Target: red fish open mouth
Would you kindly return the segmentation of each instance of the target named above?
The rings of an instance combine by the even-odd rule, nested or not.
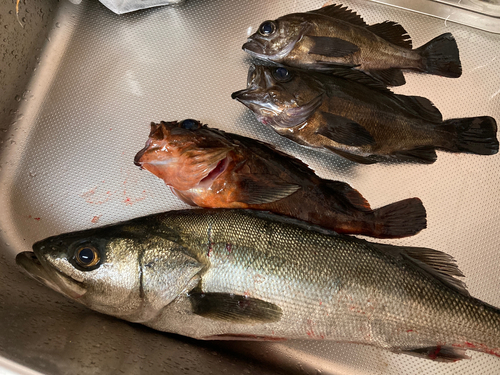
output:
[[[224,172],[229,164],[229,158],[230,157],[226,156],[218,162],[216,166],[209,172],[207,176],[202,179],[199,183],[198,186],[203,187],[207,187],[211,186],[211,185],[216,178]]]

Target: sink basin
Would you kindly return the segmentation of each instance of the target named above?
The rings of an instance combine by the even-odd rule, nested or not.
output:
[[[421,198],[428,211],[428,228],[414,237],[383,242],[435,248],[455,256],[472,295],[500,307],[500,255],[498,251],[500,155],[482,156],[438,152],[438,160],[432,165],[401,164],[355,165],[334,155],[301,148],[260,124],[246,108],[229,97],[232,92],[245,87],[249,60],[240,47],[263,20],[294,12],[319,8],[324,2],[310,0],[290,2],[189,0],[181,4],[116,16],[97,1],[84,0],[77,4],[68,1],[34,0],[20,2],[21,27],[15,18],[15,3],[1,0],[1,37],[0,82],[5,93],[0,98],[0,208],[0,355],[3,366],[19,373],[32,370],[48,374],[296,374],[439,374],[500,373],[500,358],[470,351],[471,360],[442,364],[353,344],[314,341],[293,341],[282,343],[248,342],[203,342],[160,332],[93,312],[26,277],[14,264],[16,253],[29,250],[34,242],[51,235],[104,225],[148,214],[187,207],[159,179],[133,165],[134,156],[148,139],[150,121],[196,118],[213,127],[267,141],[307,162],[320,176],[345,181],[360,191],[376,207],[414,196]],[[457,80],[406,72],[407,84],[393,91],[430,98],[447,118],[489,115],[500,121],[500,35],[446,19],[367,0],[351,0],[342,2],[359,13],[370,24],[389,19],[403,24],[417,47],[443,32],[452,32],[459,45],[464,75]]]

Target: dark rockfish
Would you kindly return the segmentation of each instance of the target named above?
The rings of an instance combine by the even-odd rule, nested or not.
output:
[[[245,210],[211,210],[197,209],[153,215],[110,226],[52,237],[33,244],[33,252],[18,253],[15,262],[37,280],[96,311],[165,331],[200,339],[232,339],[255,340],[310,339],[358,343],[439,361],[455,361],[464,358],[467,349],[500,356],[500,310],[470,296],[462,282],[455,277],[462,275],[451,256],[432,249],[393,246],[373,243],[336,233],[295,220],[264,212]]]
[[[496,121],[489,116],[443,120],[440,111],[425,97],[397,95],[363,73],[347,69],[338,69],[333,76],[282,67],[255,66],[250,68],[247,88],[231,95],[253,111],[260,122],[271,127],[281,135],[305,146],[327,149],[356,162],[367,164],[389,159],[409,160],[424,163],[433,163],[436,159],[436,149],[452,152],[462,152],[486,155],[497,154],[499,145],[496,135],[497,131]]]
[[[191,205],[210,208],[249,208],[269,211],[300,219],[343,233],[360,234],[381,238],[395,238],[413,235],[426,227],[426,212],[419,198],[411,198],[373,210],[359,192],[344,182],[322,179],[298,159],[278,151],[272,146],[256,140],[210,128],[193,119],[180,122],[163,122],[151,125],[151,131],[145,147],[135,156],[135,164],[151,172],[164,181],[180,199]]]
[[[331,5],[310,12],[289,14],[272,21],[266,21],[261,24],[257,32],[253,34],[243,46],[244,50],[255,57],[294,67],[318,70],[328,70],[336,66],[350,67],[361,70],[388,85],[397,86],[406,82],[400,69],[409,69],[447,77],[460,77],[462,72],[458,48],[455,40],[450,33],[443,34],[417,49],[412,49],[412,43],[409,36],[401,25],[388,21],[368,26],[358,14],[339,5]]]

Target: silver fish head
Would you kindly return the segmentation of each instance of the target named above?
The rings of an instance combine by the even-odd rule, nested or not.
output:
[[[324,92],[321,82],[310,75],[298,70],[280,66],[271,66],[257,65],[250,68],[247,80],[247,88],[233,93],[232,98],[237,100],[252,110],[260,122],[271,127],[288,128],[296,126],[305,122],[323,102]]]
[[[275,20],[266,20],[260,25],[256,33],[250,36],[242,48],[246,52],[254,57],[275,62],[279,62],[291,52],[295,45],[309,29],[309,24],[305,22],[299,17],[292,15],[279,18]]]
[[[127,224],[63,234],[37,242],[33,246],[33,252],[23,252],[17,255],[16,263],[32,277],[56,291],[96,311],[136,322],[144,322],[157,315],[162,308],[174,300],[185,289],[187,284],[196,279],[195,275],[201,268],[198,263],[179,252],[178,238],[174,232],[156,233],[154,222],[149,229],[147,223]]]

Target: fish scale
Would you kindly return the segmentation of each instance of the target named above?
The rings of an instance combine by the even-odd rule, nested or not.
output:
[[[140,218],[122,224],[52,237],[33,245],[36,257],[43,260],[38,267],[26,253],[19,254],[17,262],[32,274],[43,280],[52,272],[77,275],[86,291],[76,300],[98,311],[142,323],[156,329],[202,339],[319,339],[366,344],[437,360],[450,361],[465,358],[464,349],[472,349],[500,356],[500,311],[468,295],[463,286],[453,275],[461,275],[450,256],[434,250],[378,244],[342,235],[295,220],[268,213],[246,210],[218,210],[177,211]],[[87,243],[103,244],[99,251],[106,260],[98,269],[77,272],[71,264],[74,249]],[[141,283],[131,276],[124,285],[123,273],[136,269],[139,262]],[[116,306],[135,306],[133,313],[119,314],[113,301],[119,301]],[[53,287],[54,280],[46,284]],[[58,291],[67,290],[59,286]]]

